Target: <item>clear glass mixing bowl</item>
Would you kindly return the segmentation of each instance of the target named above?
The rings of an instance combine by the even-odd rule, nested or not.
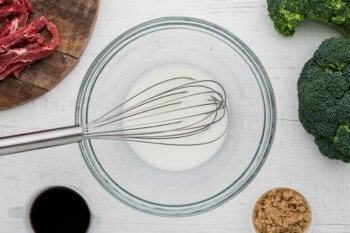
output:
[[[244,43],[231,33],[217,25],[198,19],[178,17],[169,17],[149,21],[127,31],[110,43],[97,57],[89,69],[83,81],[78,97],[76,109],[76,123],[80,125],[87,124],[125,99],[128,91],[142,74],[155,67],[166,64],[185,64],[197,67],[209,74],[222,84],[226,89],[230,114],[227,136],[223,144],[215,156],[201,166],[189,170],[174,172],[157,169],[142,161],[131,149],[128,143],[123,141],[85,140],[80,143],[81,152],[90,170],[103,187],[117,199],[133,208],[150,214],[175,217],[185,216],[198,214],[220,206],[243,190],[257,174],[267,157],[273,140],[276,121],[276,109],[273,91],[266,72],[256,56]]]

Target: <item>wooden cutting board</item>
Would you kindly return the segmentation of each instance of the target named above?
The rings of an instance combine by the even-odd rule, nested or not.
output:
[[[12,76],[4,80],[0,81],[0,110],[6,110],[26,103],[46,93],[50,90],[69,74],[69,73],[78,62],[88,41],[93,29],[97,16],[99,5],[99,0],[31,0],[35,12],[30,19],[43,15],[57,25],[60,37],[60,43],[54,54],[24,69],[21,74],[19,79]]]

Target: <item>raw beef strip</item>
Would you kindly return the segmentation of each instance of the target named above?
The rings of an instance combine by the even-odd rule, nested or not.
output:
[[[21,28],[13,34],[6,37],[12,37],[20,41],[30,38],[34,40],[34,43],[30,43],[22,47],[18,48],[10,48],[5,52],[0,55],[0,80],[4,79],[5,77],[14,72],[18,75],[21,70],[24,66],[34,62],[35,61],[43,58],[53,53],[58,45],[59,41],[59,37],[57,29],[55,25],[42,16],[30,24],[23,30]],[[46,27],[51,35],[51,39],[41,44],[43,38],[36,33]],[[2,42],[7,42],[10,40],[4,40],[0,39],[0,44],[2,48]],[[32,30],[35,28],[37,30]],[[31,30],[26,29],[30,28]]]
[[[0,38],[0,54],[7,52],[10,48],[21,42],[25,40],[32,35],[40,31],[46,26],[48,22],[46,18],[42,16],[33,21],[29,24],[20,28],[14,33],[9,35],[2,38]]]
[[[34,12],[33,8],[29,0],[0,0],[0,81],[12,73],[15,77],[19,77],[20,72],[27,66],[53,53],[58,45],[59,41],[59,37],[57,29],[55,25],[42,16],[34,20],[29,24],[27,24],[29,15]],[[51,35],[51,38],[47,41],[41,31],[46,28]]]
[[[27,13],[28,11],[27,7],[24,5],[10,4],[8,5],[1,5],[0,8],[0,19],[3,19],[12,15],[15,15]]]
[[[29,14],[30,13],[23,13],[25,14],[21,14],[8,21],[1,27],[0,32],[0,37],[3,37],[11,34],[18,30],[18,29],[26,24]]]

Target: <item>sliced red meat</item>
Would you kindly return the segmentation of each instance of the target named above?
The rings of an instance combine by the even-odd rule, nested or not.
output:
[[[0,37],[3,37],[13,33],[15,31],[20,27],[26,24],[30,13],[33,13],[33,8],[29,1],[30,0],[0,0],[0,33]]]
[[[19,63],[17,68],[17,65],[15,68],[17,69],[11,73],[17,78],[21,77],[20,76],[20,74],[26,67],[27,66],[33,63],[27,63],[29,64],[24,63]]]
[[[0,80],[4,79],[5,78],[11,74],[15,74],[13,75],[18,78],[21,71],[27,66],[35,62],[33,61],[34,62],[23,63],[19,63],[9,66],[4,72],[0,74]]]
[[[2,38],[0,38],[0,54],[7,52],[11,47],[21,42],[32,35],[40,31],[47,25],[48,21],[45,17],[41,16],[33,21],[29,24],[20,28],[14,33]]]
[[[33,62],[24,63],[20,63],[13,65],[14,70],[16,67],[16,70],[12,72],[14,73],[11,73],[17,78],[21,77],[20,76],[20,74],[25,67],[26,69],[26,66],[28,66],[36,62],[37,61],[31,61]],[[0,76],[1,78],[1,74]]]
[[[3,19],[12,15],[14,15],[23,14],[28,12],[28,10],[27,6],[23,5],[14,4],[10,4],[8,5],[1,5],[0,8],[0,19]]]
[[[27,66],[36,62],[36,60],[32,60],[34,61],[26,62],[21,62],[11,65],[1,74],[0,75],[0,81],[3,76],[5,77],[12,73],[17,78],[19,78],[19,76],[22,70]],[[33,48],[31,49],[39,48],[40,46],[40,44],[36,43],[34,44],[29,44],[26,46],[26,50],[27,49]]]
[[[19,5],[23,5],[27,8],[28,12],[33,13],[34,11],[32,6],[29,0],[5,0],[5,3],[11,3]]]
[[[27,41],[30,43],[36,43],[41,45],[44,44],[45,40],[44,36],[42,34],[38,33],[31,35],[27,38]]]
[[[0,5],[11,4],[19,5],[24,6],[26,7],[28,12],[33,14],[34,10],[29,0],[0,0]]]
[[[59,33],[57,28],[56,25],[49,21],[47,23],[47,28],[50,33],[52,37],[50,42],[49,45],[50,46],[53,48],[54,46],[54,49],[58,46],[59,42]]]
[[[24,4],[27,8],[27,11],[30,13],[34,13],[34,11],[33,7],[30,2],[29,0],[24,0]]]
[[[21,71],[27,66],[53,53],[58,45],[59,43],[59,35],[55,25],[42,16],[36,19],[29,24],[27,22],[30,13],[33,13],[33,8],[29,0],[0,0],[0,81],[12,73],[15,77],[19,77]],[[45,40],[45,37],[40,33],[45,27],[51,35],[50,40]]]
[[[0,4],[8,4],[13,3],[13,0],[0,0]]]
[[[22,47],[18,48],[14,48],[8,49],[8,51],[0,55],[0,80],[4,79],[7,76],[11,73],[23,67],[18,64],[27,64],[46,57],[54,52],[59,43],[59,37],[58,32],[56,26],[52,23],[47,21],[43,16],[38,19],[41,19],[40,22],[45,22],[44,26],[50,32],[51,36],[51,40],[41,44],[41,40],[43,37],[39,36],[36,32],[32,34],[25,34],[21,33],[18,35],[25,35],[26,38],[34,39],[35,43],[30,43]],[[35,22],[33,20],[32,25],[40,25],[41,30],[42,28],[41,24],[36,24],[40,21]],[[13,34],[17,36],[20,30]],[[16,67],[17,69],[13,68]]]
[[[0,30],[0,37],[3,37],[12,34],[18,30],[18,28],[19,28],[25,25],[28,19],[29,13],[25,13],[15,17],[3,25]]]

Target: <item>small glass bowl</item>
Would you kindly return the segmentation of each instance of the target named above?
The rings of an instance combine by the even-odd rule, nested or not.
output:
[[[142,74],[155,67],[166,64],[183,64],[193,66],[209,74],[222,84],[226,89],[230,114],[229,120],[230,124],[226,139],[217,154],[201,166],[189,170],[174,172],[157,169],[143,162],[130,148],[126,141],[85,140],[80,143],[80,148],[87,165],[100,184],[117,199],[131,207],[146,213],[163,216],[178,217],[198,214],[216,208],[241,192],[254,178],[267,158],[274,136],[276,120],[276,109],[273,91],[266,72],[258,59],[246,45],[231,33],[217,25],[199,19],[179,17],[169,17],[149,21],[127,31],[113,41],[99,54],[87,72],[80,89],[76,109],[76,124],[85,125],[125,100],[129,90]]]

